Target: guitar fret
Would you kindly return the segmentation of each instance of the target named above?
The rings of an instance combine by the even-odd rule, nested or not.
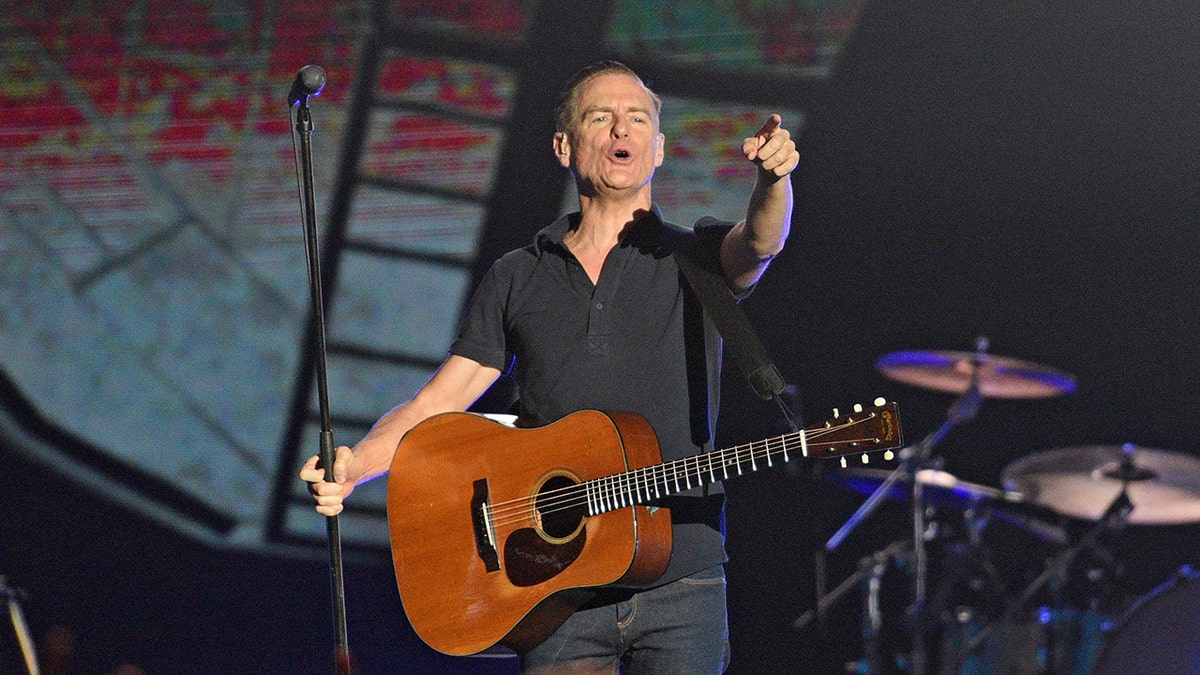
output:
[[[584,490],[583,497],[589,516],[626,507],[645,504],[681,492],[764,468],[774,467],[780,459],[785,463],[790,461],[798,442],[801,456],[808,457],[807,430],[801,430],[776,437],[751,442],[743,445],[706,452],[589,481],[578,487]],[[814,430],[827,437],[828,430],[861,425],[865,420],[878,419],[876,412],[861,419],[851,419],[836,426],[827,421],[824,428]],[[843,447],[853,447],[858,441],[845,439],[845,435],[836,442]],[[834,456],[832,451],[823,448],[821,456]],[[832,445],[823,437],[824,447]],[[879,440],[867,438],[878,445]]]

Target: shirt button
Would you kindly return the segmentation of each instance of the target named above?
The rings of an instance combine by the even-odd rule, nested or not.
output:
[[[603,309],[603,303],[597,303],[596,305],[596,309],[601,310]]]

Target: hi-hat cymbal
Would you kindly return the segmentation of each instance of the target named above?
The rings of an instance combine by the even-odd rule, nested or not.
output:
[[[936,505],[964,508],[983,501],[994,502],[1021,502],[1021,494],[961,481],[946,471],[931,469],[923,469],[916,472],[916,479],[923,486],[926,497]],[[845,469],[838,471],[829,472],[827,476],[830,481],[861,494],[872,494],[893,472],[886,469]],[[911,485],[898,481],[892,485],[887,496],[893,499],[907,500],[911,498]]]
[[[923,487],[924,498],[934,506],[961,510],[986,508],[993,518],[1023,530],[1049,542],[1061,545],[1067,541],[1067,535],[1061,528],[1047,521],[1054,511],[1027,500],[1023,494],[1017,491],[996,488],[962,481],[946,471],[930,469],[916,471],[916,479]],[[884,483],[892,472],[885,469],[847,469],[827,473],[826,477],[831,482],[864,495],[870,495]],[[885,496],[894,500],[911,501],[913,488],[906,482],[895,482]]]
[[[1075,377],[1061,371],[1034,363],[1009,358],[969,352],[912,350],[896,352],[884,356],[877,360],[876,367],[884,376],[897,381],[943,392],[964,393],[970,387],[976,366],[980,395],[990,398],[1045,398],[1070,393],[1076,389]]]
[[[1067,516],[1095,521],[1100,520],[1124,487],[1133,507],[1128,519],[1129,523],[1164,525],[1200,522],[1200,459],[1162,450],[1143,448],[1127,444],[1123,446],[1079,446],[1039,452],[1022,458],[1005,467],[1001,475],[1005,488],[1022,492],[1032,501]]]

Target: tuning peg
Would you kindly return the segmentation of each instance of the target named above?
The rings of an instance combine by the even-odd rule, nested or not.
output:
[[[840,417],[840,413],[838,408],[833,408],[832,412],[833,414],[833,418],[837,418]]]
[[[862,463],[864,464],[864,465],[869,463],[869,455],[865,453],[864,452],[861,456]]]
[[[874,405],[878,407],[878,406],[882,406],[886,404],[886,399],[882,397],[877,397],[874,401]]]
[[[863,406],[860,404],[854,404],[853,409],[854,413],[861,413],[863,410]]]

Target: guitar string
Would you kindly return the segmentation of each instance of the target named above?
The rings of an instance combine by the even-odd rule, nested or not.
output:
[[[685,467],[680,480],[685,480],[692,475],[700,476],[704,473],[717,473],[711,460],[707,471],[700,466],[702,458],[720,455],[724,461],[726,455],[732,454],[734,458],[733,465],[748,463],[752,465],[760,458],[755,452],[759,446],[763,446],[762,458],[769,461],[773,452],[786,456],[788,451],[787,445],[803,433],[806,440],[845,430],[874,419],[874,414],[836,427],[820,428],[790,433],[775,437],[700,455],[695,455],[661,464],[645,467],[621,474],[597,478],[541,493],[543,498],[566,492],[573,494],[588,484],[608,480],[614,482],[616,487],[620,487],[620,477],[641,473],[651,475],[657,473],[664,476],[676,465]],[[497,502],[491,506],[490,511],[494,516],[505,515],[514,508],[525,510],[533,497],[525,496],[505,502]],[[872,439],[861,438],[823,443],[808,443],[810,447],[834,445],[856,442],[865,442]],[[723,471],[731,465],[724,462],[720,467]],[[783,445],[782,453],[773,449]],[[751,452],[748,457],[742,456],[747,449]],[[694,470],[686,468],[689,463],[694,464]]]
[[[717,476],[728,476],[730,467],[736,468],[739,475],[746,471],[740,467],[749,465],[752,472],[760,460],[770,465],[775,456],[787,456],[789,441],[794,446],[798,432],[705,454],[574,484],[535,495],[495,503],[488,509],[492,526],[504,526],[517,522],[533,520],[536,511],[545,516],[586,505],[592,500],[609,505],[609,510],[639,503],[653,491],[656,496],[667,495],[691,487],[694,480],[698,486],[721,479]],[[871,418],[867,417],[841,426],[802,432],[806,435],[805,440],[819,438],[830,433],[840,432]],[[611,484],[598,495],[590,494],[587,484],[602,484],[605,480]],[[856,439],[828,443],[810,442],[809,447],[869,441],[873,439]],[[535,502],[539,503],[545,508],[535,509]],[[706,473],[711,480],[704,480]],[[719,463],[713,460],[719,455]]]
[[[627,472],[615,474],[570,485],[540,493],[544,501],[553,498],[556,494],[567,493],[575,494],[590,482],[608,480],[614,483],[619,483],[622,476],[644,472],[653,472],[660,469],[664,474],[671,468],[691,461],[698,464],[697,458],[705,455],[696,455],[665,463],[644,467]],[[721,455],[733,454],[736,460],[752,461],[757,458],[754,454],[756,444],[752,443],[745,446],[738,446],[714,453]],[[507,507],[525,508],[533,498],[528,495],[505,502],[498,502],[492,505],[491,511],[493,515],[501,515],[507,512]],[[746,447],[750,450],[752,456],[743,458]]]
[[[610,499],[615,496],[620,498],[622,491],[629,492],[630,485],[652,486],[664,478],[667,484],[685,482],[695,476],[698,480],[705,474],[727,473],[730,466],[752,464],[751,472],[758,467],[752,466],[761,458],[769,464],[773,454],[786,456],[788,452],[788,443],[795,440],[799,433],[792,433],[701,455],[696,455],[619,474],[590,480],[541,493],[542,504],[553,505],[555,497],[575,497],[582,493],[587,499],[586,484],[607,481],[613,484],[607,495]],[[496,524],[508,524],[498,519],[516,512],[521,520],[532,514],[532,504],[537,496],[525,496],[515,499],[493,504],[489,510]],[[818,438],[868,421],[874,417],[867,417],[836,427],[804,431],[806,438]],[[873,439],[853,439],[829,443],[808,443],[810,447],[868,441]],[[702,464],[702,458],[717,456],[722,456],[722,464],[717,468],[710,459],[706,469]],[[638,481],[633,477],[639,473],[650,480]],[[731,453],[735,460],[731,463],[725,460]],[[676,470],[668,476],[675,467],[683,467],[682,471]],[[755,453],[761,445],[761,455]],[[576,502],[565,508],[574,508]],[[743,456],[748,449],[751,455]],[[554,512],[545,509],[544,513]],[[622,479],[623,475],[631,478]]]
[[[733,461],[719,464],[679,460],[682,469],[672,472],[668,468],[674,466],[674,462],[574,484],[536,495],[503,502],[506,506],[501,514],[492,509],[491,523],[496,527],[534,520],[537,513],[546,516],[588,505],[592,501],[605,505],[601,512],[609,511],[649,501],[651,491],[656,498],[722,479],[730,467],[741,467],[761,461],[767,466],[774,457],[782,456],[787,451],[766,447],[763,452],[757,453],[751,448],[751,455],[739,457]],[[608,481],[610,485],[599,495],[590,494],[586,484]],[[810,443],[809,447],[839,444],[835,443]],[[741,475],[746,470],[737,470],[734,475]],[[769,446],[771,442],[761,441],[757,443]],[[541,504],[543,508],[537,508],[535,504]],[[729,454],[732,448],[723,452]]]

